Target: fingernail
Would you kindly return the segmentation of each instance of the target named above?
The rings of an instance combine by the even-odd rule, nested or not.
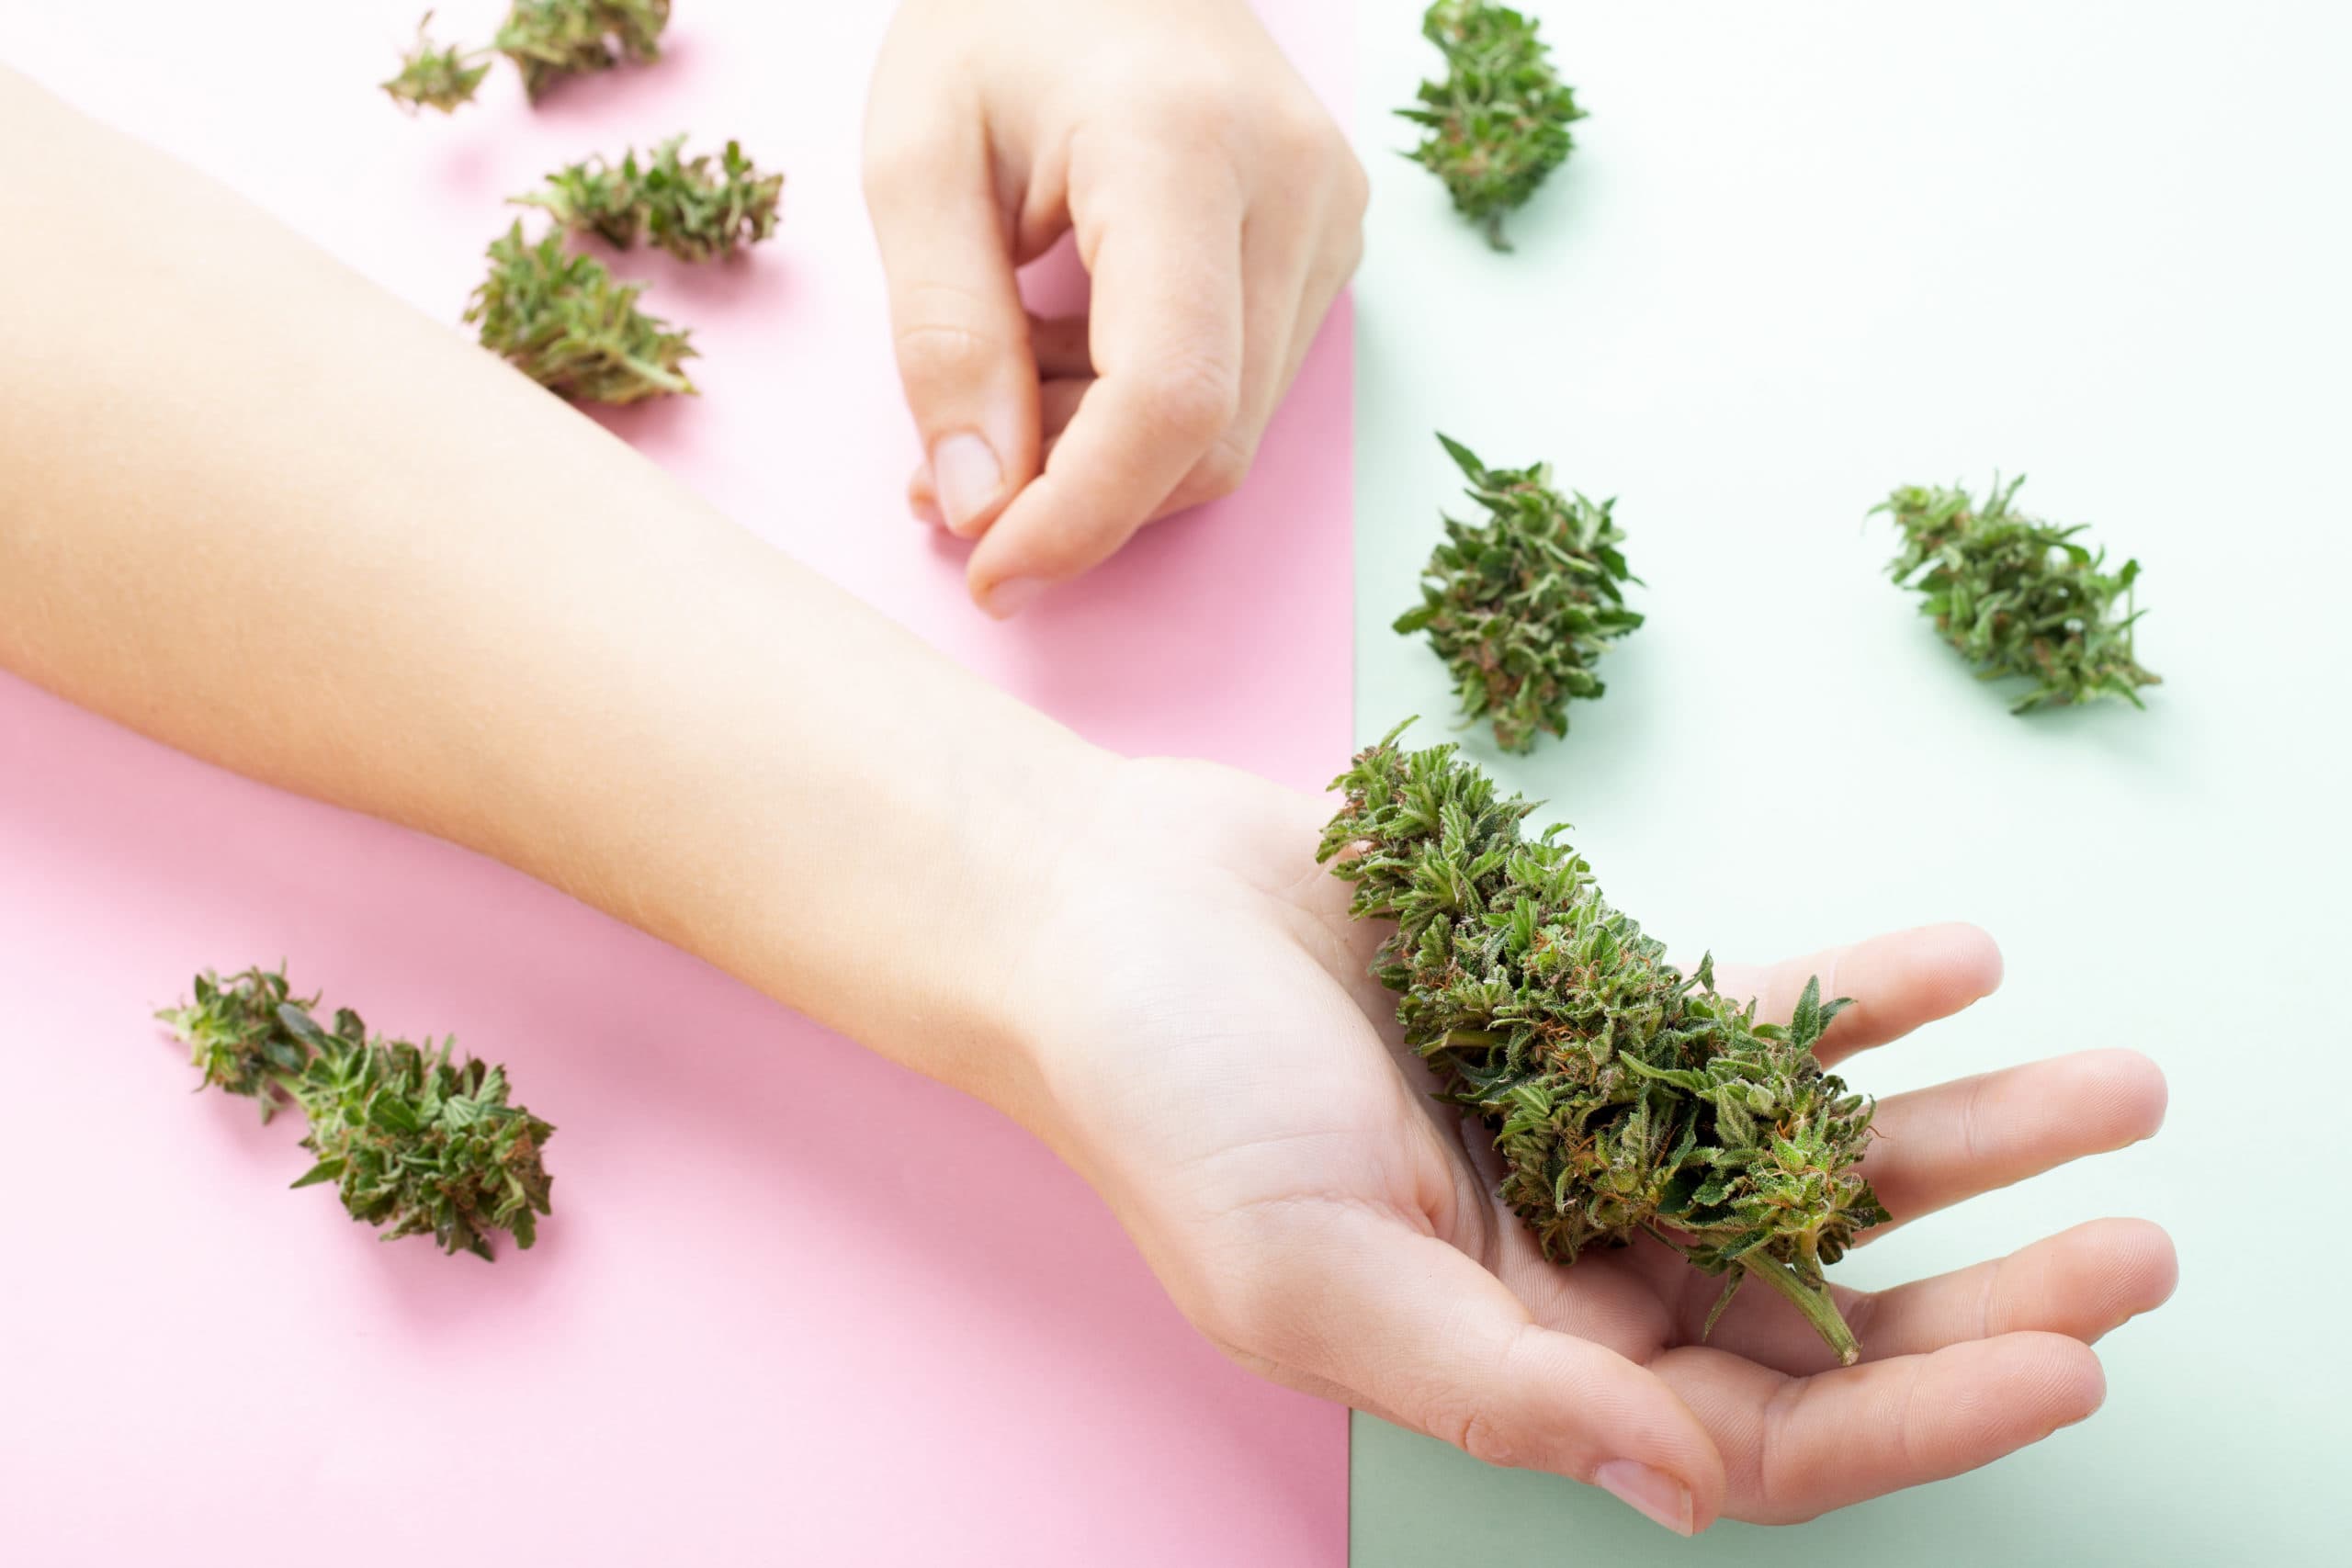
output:
[[[1687,1538],[1693,1532],[1692,1501],[1689,1490],[1672,1477],[1635,1461],[1620,1460],[1605,1462],[1594,1473],[1594,1483],[1656,1523]]]
[[[943,437],[932,449],[932,463],[940,508],[951,530],[961,534],[997,500],[1002,482],[1002,469],[994,451],[981,436],[967,431]]]
[[[984,607],[990,615],[1000,620],[1007,619],[1019,614],[1035,601],[1047,586],[1046,580],[1031,577],[1016,577],[1003,580],[984,595]]]

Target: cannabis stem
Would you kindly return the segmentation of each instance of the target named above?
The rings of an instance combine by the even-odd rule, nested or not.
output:
[[[1857,1168],[1868,1142],[1871,1104],[1819,1066],[1812,1049],[1843,1006],[1809,982],[1786,1026],[1758,1022],[1753,1003],[1737,1004],[1714,992],[1711,959],[1687,976],[1665,961],[1663,946],[1603,900],[1588,863],[1551,830],[1532,840],[1521,833],[1532,805],[1498,795],[1491,781],[1449,744],[1410,752],[1396,746],[1400,725],[1333,784],[1346,797],[1326,831],[1317,855],[1354,886],[1352,915],[1392,921],[1373,971],[1396,994],[1406,1039],[1433,1068],[1440,1098],[1476,1115],[1490,1132],[1504,1168],[1498,1195],[1532,1228],[1546,1256],[1566,1265],[1590,1246],[1622,1246],[1646,1232],[1728,1284],[1724,1301],[1752,1273],[1792,1300],[1844,1360],[1859,1353],[1823,1276],[1860,1231],[1888,1217]]]
[[[1742,1275],[1762,1280],[1795,1305],[1838,1356],[1841,1364],[1850,1366],[1859,1361],[1860,1353],[1858,1341],[1839,1312],[1826,1284],[1807,1284],[1792,1268],[1772,1258],[1750,1257],[1741,1260]]]

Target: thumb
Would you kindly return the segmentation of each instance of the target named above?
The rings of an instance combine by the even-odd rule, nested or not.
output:
[[[1720,1455],[1697,1417],[1657,1375],[1595,1342],[1543,1326],[1497,1277],[1445,1241],[1383,1216],[1354,1211],[1336,1219],[1325,1215],[1282,1250],[1298,1273],[1312,1327],[1294,1334],[1280,1359],[1311,1384],[1338,1384],[1354,1404],[1453,1445],[1486,1462],[1549,1472],[1603,1487],[1655,1521],[1685,1536],[1712,1522],[1721,1506],[1725,1481]]]
[[[967,119],[929,121],[911,132],[868,133],[863,182],[887,279],[898,367],[936,489],[939,510],[952,532],[976,537],[1036,471],[1039,442],[1037,374],[1012,263],[1007,217],[997,199],[983,128],[973,111]]]

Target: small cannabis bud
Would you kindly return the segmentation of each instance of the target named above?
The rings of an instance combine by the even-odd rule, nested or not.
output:
[[[1889,513],[1904,537],[1904,549],[1888,566],[1890,576],[1925,594],[1921,608],[1951,644],[1980,666],[1980,680],[2026,675],[2037,683],[2010,707],[2013,713],[2113,696],[2144,708],[2135,688],[2160,683],[2162,678],[2136,663],[2132,631],[2142,613],[2131,606],[2140,563],[2132,558],[2112,575],[2104,570],[2107,554],[2075,541],[2086,525],[2053,526],[2011,509],[2022,475],[2004,488],[1996,479],[1981,513],[1961,489],[1903,487],[1871,513]],[[2113,615],[2120,598],[2127,613]]]
[[[1525,203],[1574,148],[1568,124],[1586,116],[1550,62],[1548,47],[1538,37],[1538,23],[1515,10],[1482,0],[1437,0],[1425,12],[1422,34],[1442,52],[1449,72],[1444,80],[1421,83],[1418,106],[1395,111],[1429,132],[1411,156],[1443,180],[1459,212],[1484,224],[1490,245],[1509,251],[1501,228],[1503,215]]]
[[[490,246],[491,272],[474,292],[463,320],[480,324],[480,341],[542,385],[573,401],[621,404],[695,389],[679,367],[695,354],[686,333],[637,309],[642,285],[618,283],[598,260],[567,253],[554,232],[526,243],[519,221]]]
[[[1496,740],[1506,751],[1532,750],[1539,732],[1566,737],[1569,699],[1600,697],[1606,688],[1589,667],[1611,642],[1642,625],[1645,616],[1623,606],[1621,585],[1634,579],[1617,547],[1623,536],[1611,518],[1612,500],[1595,503],[1578,492],[1566,499],[1552,487],[1548,463],[1520,469],[1488,469],[1465,447],[1441,434],[1438,438],[1471,482],[1468,492],[1489,514],[1478,524],[1443,518],[1447,536],[1424,569],[1423,603],[1395,620],[1398,634],[1427,630],[1431,646],[1453,671],[1466,719],[1490,716]]]
[[[643,64],[660,57],[659,39],[670,17],[670,0],[515,0],[492,45],[514,62],[521,73],[527,96],[535,103],[555,81],[564,76],[608,70],[625,60]]]
[[[732,254],[774,233],[784,175],[761,175],[735,141],[729,141],[714,166],[710,154],[681,160],[684,135],[660,143],[642,163],[634,150],[627,151],[616,166],[600,157],[570,165],[548,175],[545,191],[513,199],[515,204],[543,208],[565,231],[592,231],[620,248],[631,247],[642,233],[654,244],[690,263]]]
[[[403,57],[401,70],[392,78],[381,84],[383,90],[412,115],[427,106],[450,114],[460,105],[473,100],[492,64],[488,51],[466,52],[455,47],[437,48],[427,32],[434,12],[427,11],[418,24],[416,45]]]
[[[333,1181],[352,1218],[384,1229],[383,1240],[431,1234],[446,1253],[494,1258],[488,1234],[504,1230],[525,1250],[535,1243],[537,1217],[549,1213],[550,1179],[539,1156],[554,1128],[509,1102],[503,1070],[471,1058],[453,1062],[454,1039],[436,1049],[368,1034],[361,1018],[349,1009],[338,1010],[331,1032],[314,1021],[318,998],[293,998],[284,975],[254,967],[226,980],[209,971],[195,977],[193,1004],[157,1013],[189,1050],[205,1083],[256,1100],[265,1123],[284,1105],[295,1107],[310,1124],[301,1145],[319,1157],[294,1188]]]
[[[1872,1106],[1819,1066],[1811,1049],[1846,1001],[1823,1002],[1810,981],[1788,1027],[1757,1023],[1753,1010],[1714,994],[1711,957],[1687,976],[1664,960],[1664,947],[1602,899],[1588,863],[1550,829],[1532,840],[1521,835],[1531,803],[1498,797],[1490,780],[1448,744],[1409,752],[1396,745],[1400,725],[1333,783],[1346,800],[1327,829],[1317,857],[1354,886],[1352,915],[1393,921],[1372,971],[1399,999],[1406,1038],[1436,1071],[1439,1099],[1472,1111],[1492,1133],[1505,1167],[1499,1194],[1534,1231],[1548,1258],[1571,1265],[1584,1249],[1652,1235],[1710,1274],[1729,1276],[1708,1327],[1751,1275],[1792,1300],[1848,1365],[1860,1350],[1830,1296],[1823,1272],[1862,1230],[1889,1217],[1855,1168],[1867,1144]]]

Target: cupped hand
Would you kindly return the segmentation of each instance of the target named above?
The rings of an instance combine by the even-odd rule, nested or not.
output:
[[[1864,1359],[1844,1369],[1800,1314],[1772,1292],[1749,1291],[1702,1337],[1721,1284],[1653,1240],[1555,1267],[1498,1201],[1487,1137],[1428,1097],[1429,1076],[1398,1042],[1391,998],[1364,972],[1379,931],[1347,919],[1346,889],[1310,858],[1329,805],[1205,763],[1125,763],[1091,826],[1059,863],[1052,902],[1012,977],[1046,1094],[1027,1117],[1108,1201],[1182,1310],[1230,1357],[1257,1372],[1453,1443],[1478,1458],[1599,1483],[1668,1528],[1689,1533],[1721,1517],[1786,1522],[1982,1465],[2093,1413],[2104,1393],[2093,1340],[2169,1294],[2176,1261],[2165,1233],[2138,1219],[2095,1220],[1975,1266],[1877,1292],[1837,1292]],[[2093,1049],[1883,1100],[1865,1170],[1896,1224],[2154,1133],[2166,1098],[2158,1070],[2135,1052]],[[1825,1061],[1891,1042],[1993,991],[2001,959],[1983,931],[1949,924],[1900,932],[1764,968],[1719,967],[1721,987],[1784,1020],[1808,976],[1855,1000],[1823,1042]]]
[[[978,542],[967,569],[974,599],[1000,617],[1107,558],[1148,521],[1231,491],[1246,474],[1269,420],[1359,254],[1366,181],[1344,138],[1241,0],[907,0],[897,14],[874,76],[865,132],[865,190],[888,278],[899,367],[926,457],[909,491],[915,512]],[[1088,317],[1037,321],[1024,312],[1013,272],[1071,229],[1093,287]]]

